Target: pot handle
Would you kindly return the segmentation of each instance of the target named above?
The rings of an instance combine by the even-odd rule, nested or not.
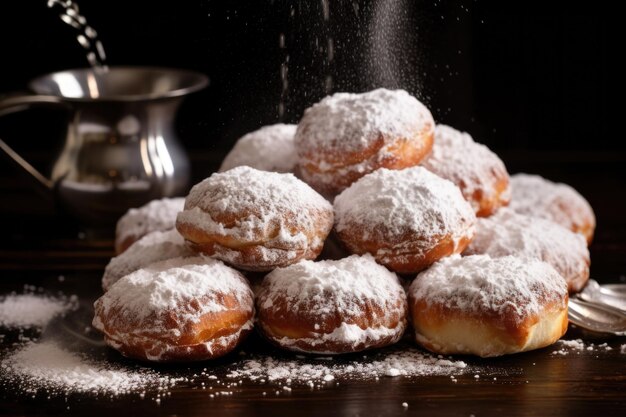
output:
[[[60,98],[55,96],[24,94],[13,94],[0,99],[0,116],[20,111],[26,110],[33,106],[45,106],[64,107],[69,108],[69,104],[65,102]],[[50,197],[53,186],[53,182],[42,174],[16,152],[4,141],[0,138],[0,153],[17,166],[27,176],[39,191],[47,197]]]

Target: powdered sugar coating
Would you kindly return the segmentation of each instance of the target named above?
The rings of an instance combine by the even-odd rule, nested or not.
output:
[[[289,124],[275,124],[266,126],[245,135],[238,140],[233,148],[227,155],[223,161],[219,171],[223,172],[239,166],[249,166],[263,171],[280,172],[289,172],[293,173],[297,164],[297,157],[294,144],[294,137],[297,126]]]
[[[361,178],[335,198],[335,227],[340,235],[344,231],[356,234],[359,241],[365,242],[372,241],[381,242],[382,250],[373,254],[377,260],[384,260],[389,250],[400,250],[408,246],[424,250],[429,249],[436,245],[443,236],[451,235],[455,242],[464,236],[473,235],[473,230],[476,219],[473,209],[464,199],[459,189],[451,182],[441,178],[421,167],[415,167],[402,170],[380,169]]]
[[[567,304],[567,287],[562,277],[547,263],[537,260],[529,260],[511,256],[492,258],[487,255],[478,255],[463,257],[456,255],[441,260],[425,271],[419,274],[409,288],[410,300],[423,301],[430,306],[439,305],[446,311],[455,313],[467,319],[475,318],[479,319],[486,316],[499,319],[504,323],[509,321],[520,323],[543,312],[545,305],[557,305],[565,308]]]
[[[262,317],[262,311],[272,310],[272,315],[279,316],[292,313],[310,327],[319,330],[310,332],[310,337],[297,339],[286,337],[275,339],[282,346],[291,346],[295,350],[301,350],[295,343],[304,342],[309,346],[321,345],[329,341],[352,346],[359,350],[366,348],[388,336],[395,342],[401,337],[406,327],[407,306],[405,293],[396,274],[377,264],[371,255],[358,256],[353,255],[340,260],[305,261],[283,268],[278,268],[266,276],[257,295],[257,305]],[[394,320],[395,327],[388,327],[383,324]],[[328,323],[335,323],[334,327],[328,329]],[[260,324],[263,329],[264,323],[260,319]],[[365,315],[373,315],[368,320]]]
[[[594,212],[588,202],[573,188],[566,184],[553,182],[539,176],[521,173],[511,176],[512,199],[509,207],[518,213],[550,220],[576,232],[583,232],[590,242],[596,223]]]
[[[459,131],[451,127],[441,124],[436,126],[435,133],[435,141],[431,153],[420,165],[439,176],[455,183],[461,190],[464,196],[470,203],[476,212],[482,210],[481,201],[492,201],[498,205],[507,204],[511,196],[509,186],[499,195],[499,182],[504,180],[508,181],[509,176],[505,166],[498,156],[485,146],[474,141],[468,133]]]
[[[192,256],[194,253],[185,245],[185,241],[174,228],[165,232],[157,231],[149,233],[136,242],[121,254],[113,258],[106,266],[102,280],[102,287],[105,292],[116,282],[122,277],[148,265],[157,262],[179,257]]]
[[[587,281],[589,274],[590,255],[585,240],[582,236],[548,220],[518,214],[509,209],[501,209],[498,213],[488,218],[479,218],[474,239],[464,253],[468,255],[479,254],[486,254],[492,257],[500,257],[511,255],[525,259],[537,259],[548,263],[556,269],[568,283],[570,290],[577,291],[581,289]]]
[[[127,275],[118,281],[101,297],[94,303],[95,313],[93,326],[106,334],[108,343],[117,348],[123,344],[147,342],[153,343],[153,348],[148,359],[159,360],[194,323],[198,323],[205,314],[224,312],[234,308],[250,312],[251,319],[244,326],[217,340],[206,341],[207,352],[211,352],[213,344],[221,346],[229,343],[233,337],[238,338],[240,331],[252,328],[253,295],[245,278],[237,271],[214,259],[198,256],[199,257],[176,258],[152,264]],[[232,296],[238,302],[236,307],[224,305],[224,295]],[[107,329],[116,329],[117,333],[108,332]]]
[[[409,137],[422,130],[425,124],[430,123],[434,129],[434,122],[428,109],[415,98],[403,90],[388,90],[383,88],[360,94],[346,93],[337,93],[327,97],[306,110],[304,115],[298,126],[295,140],[299,156],[304,157],[312,151],[320,151],[324,153],[341,152],[355,153],[367,149],[372,141],[383,135]]]
[[[317,189],[333,195],[341,191],[358,178],[381,167],[398,169],[416,165],[431,148],[434,129],[434,121],[428,109],[415,98],[403,90],[388,90],[383,88],[360,94],[338,93],[327,97],[306,110],[298,126],[295,138],[295,143],[302,177]]]
[[[309,256],[308,252],[321,250],[324,240],[332,227],[333,217],[332,207],[329,202],[307,185],[291,174],[260,171],[246,166],[241,166],[222,173],[217,173],[193,187],[186,200],[185,209],[178,215],[177,222],[179,226],[189,226],[200,230],[209,235],[217,236],[215,257],[236,264],[240,255],[238,249],[242,246],[256,244],[261,260],[269,264],[284,263],[293,263],[303,256]],[[230,240],[235,241],[233,248],[221,243]]]
[[[184,198],[165,198],[152,201],[141,207],[131,209],[118,220],[116,227],[116,232],[115,247],[118,254],[122,252],[134,242],[149,233],[155,231],[163,231],[171,229],[175,226],[176,216],[184,207]]]

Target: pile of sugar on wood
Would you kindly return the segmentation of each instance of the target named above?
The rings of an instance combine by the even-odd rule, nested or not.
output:
[[[64,295],[53,296],[43,293],[40,289],[30,286],[25,286],[23,294],[12,293],[5,296],[0,296],[0,326],[8,328],[21,328],[44,327],[55,317],[66,313],[77,308],[78,304],[78,298],[74,295],[68,297]]]
[[[72,393],[97,393],[108,394],[112,396],[131,393],[138,393],[142,397],[148,389],[156,390],[158,398],[181,379],[165,377],[154,371],[145,369],[131,370],[109,364],[103,361],[94,361],[65,349],[53,342],[43,342],[39,343],[28,343],[4,358],[0,364],[0,368],[5,376],[1,384],[7,387],[18,387],[25,393],[34,394],[43,390],[49,395],[68,395]]]

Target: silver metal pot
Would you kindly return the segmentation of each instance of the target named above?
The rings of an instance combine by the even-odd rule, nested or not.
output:
[[[185,96],[208,86],[208,78],[203,74],[184,70],[142,67],[112,67],[105,72],[91,69],[77,69],[45,75],[32,81],[29,86],[35,94],[12,95],[0,101],[0,115],[43,105],[67,107],[70,113],[65,144],[53,167],[50,178],[45,177],[10,148],[4,141],[0,140],[0,150],[29,175],[35,187],[54,196],[63,209],[84,223],[94,225],[111,224],[130,207],[136,207],[156,198],[179,195],[187,191],[189,179],[189,161],[176,136],[173,125],[177,109]]]

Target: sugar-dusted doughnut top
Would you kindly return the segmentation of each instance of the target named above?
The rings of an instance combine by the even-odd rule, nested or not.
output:
[[[263,310],[272,310],[273,317],[289,317],[298,325],[303,326],[313,333],[310,337],[318,339],[320,343],[325,342],[355,345],[395,334],[404,330],[407,306],[405,293],[396,274],[377,264],[370,255],[359,256],[353,255],[342,260],[305,261],[283,268],[278,268],[266,276],[257,295],[258,309]],[[395,328],[389,328],[390,323],[394,323]]]
[[[293,172],[297,164],[297,158],[294,143],[294,137],[297,126],[289,124],[275,124],[266,126],[245,135],[238,140],[233,148],[224,159],[220,168],[221,173],[238,166],[248,166],[264,171],[287,172]]]
[[[295,139],[298,155],[302,158],[324,162],[324,155],[356,154],[367,150],[373,142],[381,137],[410,139],[420,132],[434,129],[434,123],[431,113],[423,104],[404,90],[388,90],[383,88],[360,94],[337,93],[327,97],[306,110],[298,126]]]
[[[321,322],[336,314],[346,318],[361,317],[364,306],[370,303],[382,307],[391,309],[390,313],[400,313],[396,300],[405,297],[403,289],[396,274],[377,264],[371,255],[353,255],[340,260],[304,261],[282,268],[277,268],[265,277],[259,296],[263,296],[262,308],[271,308],[282,303],[303,314],[307,314]]]
[[[509,207],[518,213],[548,219],[572,230],[578,231],[588,226],[595,227],[595,215],[589,203],[573,188],[566,184],[552,182],[540,176],[521,173],[511,176],[512,199]]]
[[[589,268],[590,257],[586,242],[583,236],[575,233],[564,227],[548,220],[518,214],[507,208],[503,208],[491,217],[478,219],[475,237],[466,250],[464,254],[486,254],[492,257],[500,257],[511,255],[521,258],[542,260],[553,266],[570,284],[571,288],[577,290],[587,280]]]
[[[479,255],[463,257],[455,255],[443,259],[434,264],[427,270],[419,274],[408,289],[411,300],[423,302],[429,307],[439,307],[442,311],[452,313],[468,319],[488,317],[503,322],[520,323],[543,312],[546,306],[567,306],[567,286],[564,279],[547,263],[537,260],[527,260],[511,256],[496,258],[492,258],[486,255]]]
[[[105,269],[102,281],[102,286],[105,291],[121,278],[143,267],[153,263],[173,258],[188,256],[192,256],[193,252],[186,246],[183,238],[174,228],[165,232],[157,231],[149,233],[136,242],[121,254],[111,259]]]
[[[481,199],[492,200],[497,199],[498,188],[498,181],[508,180],[508,172],[499,157],[485,146],[474,141],[468,133],[459,131],[451,127],[441,124],[436,126],[435,133],[435,141],[430,155],[422,162],[422,166],[441,177],[449,180],[458,185],[474,209],[478,211],[480,202],[471,197],[479,193]],[[508,201],[510,197],[510,190],[507,189],[501,199]]]
[[[175,224],[177,214],[183,209],[185,198],[162,198],[164,199],[154,200],[141,207],[131,209],[118,220],[116,228],[116,246],[120,246],[126,239],[134,237],[136,239],[154,231],[165,231],[173,228]]]
[[[198,323],[205,314],[225,311],[234,306],[223,305],[224,295],[233,296],[239,303],[237,308],[251,311],[253,295],[247,282],[241,273],[217,260],[205,257],[176,258],[153,264],[129,274],[118,281],[95,303],[96,315],[94,319],[94,326],[101,330],[105,327],[100,318],[107,317],[106,327],[117,330],[120,337],[125,332],[139,332],[144,335],[154,335],[159,338],[168,338],[174,340],[180,336],[181,330],[194,323]]]
[[[233,237],[246,242],[255,241],[260,236],[266,235],[267,230],[276,230],[275,239],[287,246],[301,244],[306,246],[308,237],[299,231],[292,235],[291,230],[312,230],[318,225],[316,216],[323,214],[332,218],[332,207],[329,202],[307,185],[291,174],[260,171],[246,166],[241,166],[222,173],[215,173],[192,188],[186,200],[185,209],[178,216],[177,222],[190,224],[210,234]],[[215,219],[230,219],[226,223]]]
[[[430,248],[445,236],[451,235],[453,239],[466,235],[468,229],[472,228],[476,220],[473,209],[463,197],[458,187],[451,182],[441,178],[421,167],[414,167],[401,170],[380,169],[361,178],[334,199],[336,229],[340,232],[345,229],[350,230],[352,235],[359,236],[362,241],[379,241],[391,244],[408,240],[421,245],[425,248]]]

